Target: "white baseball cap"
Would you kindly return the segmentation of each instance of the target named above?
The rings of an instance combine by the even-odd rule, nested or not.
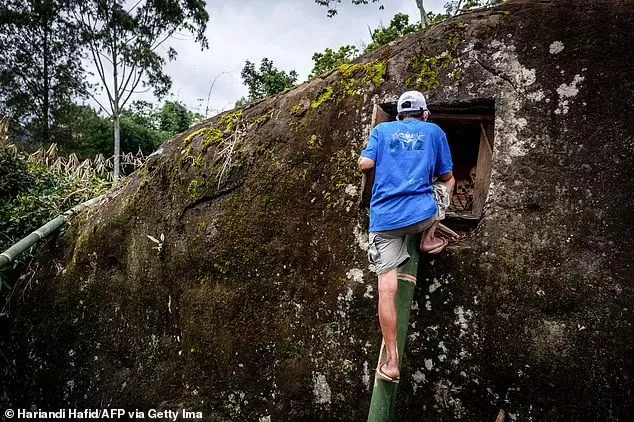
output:
[[[423,111],[427,110],[427,106],[426,101],[424,96],[421,92],[415,91],[409,91],[402,94],[399,99],[397,105],[397,110],[399,114],[405,112],[410,112]]]

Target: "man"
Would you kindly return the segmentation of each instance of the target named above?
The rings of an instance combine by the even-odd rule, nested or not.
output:
[[[444,212],[449,205],[451,193],[455,184],[452,173],[453,165],[445,133],[436,124],[425,122],[430,115],[423,94],[416,91],[408,91],[401,96],[397,105],[399,121],[380,124],[373,129],[366,148],[361,154],[358,165],[363,173],[375,168],[375,177],[370,208],[369,260],[375,266],[378,277],[379,302],[378,307],[379,319],[385,343],[386,358],[377,369],[377,377],[389,382],[398,382],[400,374],[397,347],[397,318],[396,313],[397,271],[409,259],[405,235],[422,232],[420,247],[421,251],[432,254],[438,253],[444,249],[449,241],[435,236],[435,230],[439,219],[444,218]]]

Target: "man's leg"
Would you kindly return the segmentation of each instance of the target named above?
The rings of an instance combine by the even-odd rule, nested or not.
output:
[[[379,301],[378,306],[379,320],[386,348],[386,360],[382,363],[386,364],[380,370],[391,378],[398,378],[400,374],[397,347],[397,322],[396,297],[398,285],[397,274],[398,270],[396,268],[384,273],[378,275],[378,283]]]

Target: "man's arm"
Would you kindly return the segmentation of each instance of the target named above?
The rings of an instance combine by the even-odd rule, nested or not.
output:
[[[358,161],[359,169],[361,172],[366,173],[371,170],[375,167],[375,161],[369,158],[361,156]]]
[[[377,157],[377,153],[378,139],[379,135],[376,127],[371,131],[366,148],[361,152],[361,155],[358,161],[359,170],[364,173],[366,173],[375,168],[375,161]]]
[[[453,172],[451,170],[450,172],[445,174],[438,177],[438,180],[442,182],[447,188],[449,193],[449,200],[451,204],[452,195],[454,188],[455,184],[455,180],[453,176]]]
[[[450,172],[440,176],[438,178],[441,182],[446,183],[453,179],[453,173],[451,170]]]

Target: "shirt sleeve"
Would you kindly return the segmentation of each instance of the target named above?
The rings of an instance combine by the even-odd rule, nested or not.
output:
[[[441,129],[439,129],[438,134],[438,140],[436,148],[436,158],[434,170],[434,177],[445,175],[453,170],[453,165],[450,148],[449,147],[445,132]]]
[[[372,131],[369,137],[368,143],[365,149],[361,152],[361,156],[368,158],[376,162],[379,134],[376,126]]]

